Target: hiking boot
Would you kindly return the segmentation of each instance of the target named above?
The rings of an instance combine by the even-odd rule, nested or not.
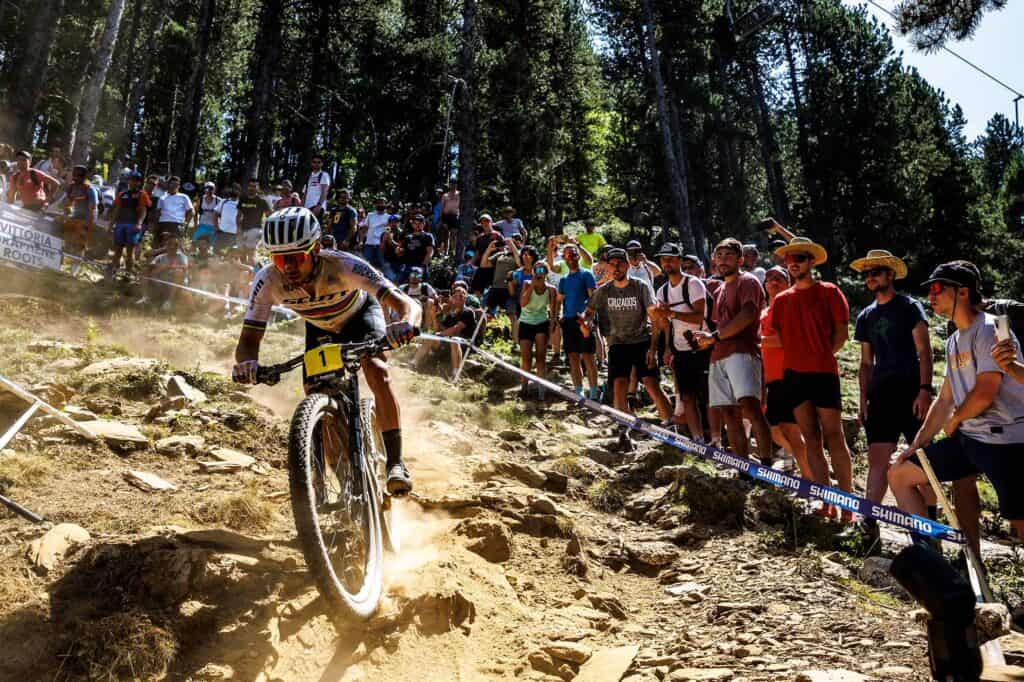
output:
[[[388,467],[386,486],[388,494],[395,496],[403,496],[409,494],[413,488],[412,480],[408,470],[404,464],[400,462]]]

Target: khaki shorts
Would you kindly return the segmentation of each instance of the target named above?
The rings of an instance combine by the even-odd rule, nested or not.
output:
[[[65,218],[63,222],[63,239],[65,243],[65,251],[71,251],[77,254],[86,248],[91,232],[91,223],[87,220],[81,219]]]

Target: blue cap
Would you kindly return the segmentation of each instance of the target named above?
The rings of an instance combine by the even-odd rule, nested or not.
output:
[[[136,170],[135,170],[128,173],[128,178],[131,179],[142,179],[143,177],[142,173]]]
[[[396,214],[390,214],[388,218],[388,222],[400,222],[401,220],[401,216]]]
[[[464,257],[473,257],[476,253],[472,250],[466,250],[464,253]]]

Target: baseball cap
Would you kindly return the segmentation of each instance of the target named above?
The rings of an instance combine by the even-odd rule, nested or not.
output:
[[[482,221],[486,220],[490,222],[493,222],[493,219],[490,214],[485,213],[480,216],[479,221],[480,222],[484,222]]]
[[[216,185],[212,182],[209,181],[205,182],[203,186],[204,190],[207,189],[216,189]]]
[[[959,260],[939,265],[934,269],[929,278],[922,282],[922,286],[927,286],[936,281],[951,284],[955,286],[968,288],[979,293],[981,286],[980,274],[976,266],[968,261]]]
[[[183,184],[183,189],[187,192],[193,191],[195,189],[195,185],[191,182],[187,182]]]
[[[425,217],[422,213],[418,213],[414,215],[412,219],[415,221],[424,221],[425,223]]]
[[[791,279],[787,269],[781,266],[777,265],[770,268],[766,270],[766,280],[768,275],[773,273],[781,275],[787,282],[791,283]]]
[[[669,242],[665,242],[661,247],[659,251],[655,254],[655,258],[668,257],[683,257],[683,249],[677,244]]]
[[[410,268],[409,273],[410,278],[422,278],[423,274],[423,268],[418,266]]]
[[[608,252],[607,257],[609,261],[613,259],[627,260],[626,250],[619,248],[613,248]]]
[[[402,217],[396,214],[390,214],[388,217],[388,221],[389,223],[394,222],[400,222],[401,218]]]
[[[680,257],[683,260],[688,260],[701,267],[703,267],[703,264],[701,260],[697,255],[691,254],[686,254]]]
[[[642,249],[641,243],[637,240],[630,240],[625,246],[626,250],[638,249]]]
[[[466,250],[464,253],[464,257],[468,258],[472,258],[475,254],[476,253],[472,250]]]
[[[743,244],[742,248],[742,252],[745,253],[751,252],[755,254],[759,254],[759,251],[756,245],[752,243]]]

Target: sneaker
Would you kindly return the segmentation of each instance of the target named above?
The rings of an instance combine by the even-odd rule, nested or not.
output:
[[[600,388],[594,387],[589,390],[588,398],[595,401],[600,402],[601,398],[601,393]]]
[[[409,494],[413,488],[412,479],[404,463],[400,462],[389,467],[388,472],[386,486],[388,494],[395,496],[403,496]]]

